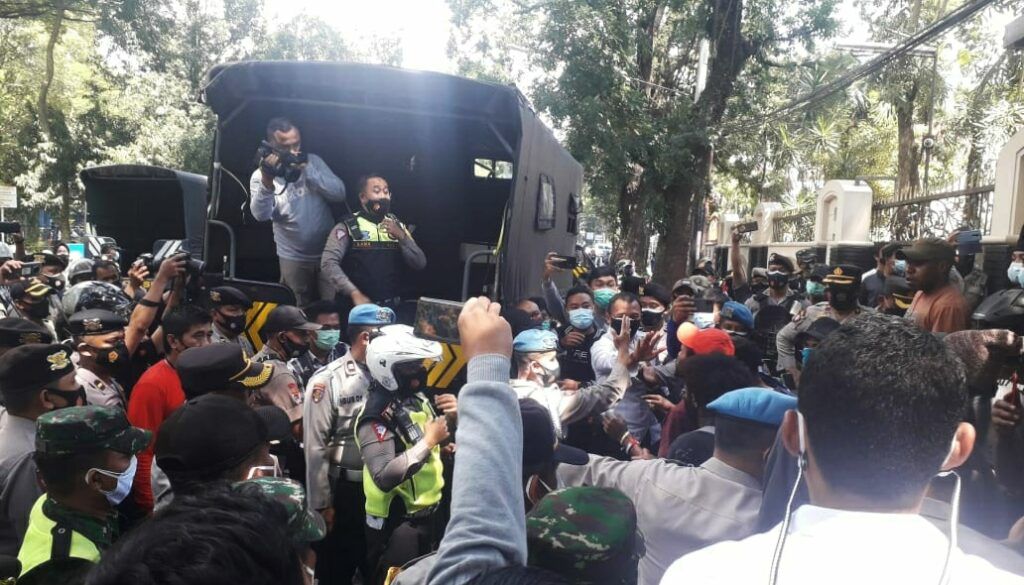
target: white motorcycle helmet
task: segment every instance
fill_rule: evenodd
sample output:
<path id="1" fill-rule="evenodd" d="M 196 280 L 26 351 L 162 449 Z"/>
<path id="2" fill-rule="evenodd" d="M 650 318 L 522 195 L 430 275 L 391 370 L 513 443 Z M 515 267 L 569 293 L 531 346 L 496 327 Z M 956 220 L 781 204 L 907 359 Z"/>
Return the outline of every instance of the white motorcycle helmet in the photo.
<path id="1" fill-rule="evenodd" d="M 371 340 L 367 349 L 366 362 L 372 378 L 389 391 L 394 392 L 399 389 L 398 377 L 394 374 L 394 368 L 403 364 L 422 364 L 428 369 L 442 358 L 442 346 L 437 342 L 420 339 L 405 331 L 392 331 L 384 334 Z"/>

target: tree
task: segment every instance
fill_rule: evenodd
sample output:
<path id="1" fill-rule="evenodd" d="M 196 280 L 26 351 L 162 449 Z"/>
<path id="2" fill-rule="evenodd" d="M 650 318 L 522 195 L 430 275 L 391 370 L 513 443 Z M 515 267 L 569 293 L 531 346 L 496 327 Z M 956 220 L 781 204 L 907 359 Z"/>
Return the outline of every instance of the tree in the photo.
<path id="1" fill-rule="evenodd" d="M 790 52 L 795 47 L 811 48 L 815 39 L 829 35 L 835 26 L 831 15 L 834 1 L 706 0 L 692 3 L 679 0 L 553 0 L 529 4 L 521 0 L 502 5 L 490 0 L 451 0 L 456 25 L 461 27 L 509 9 L 516 17 L 501 20 L 520 39 L 526 39 L 533 63 L 547 74 L 532 89 L 533 100 L 565 134 L 569 149 L 587 170 L 587 179 L 595 195 L 616 199 L 623 252 L 642 262 L 640 249 L 652 223 L 659 235 L 655 279 L 667 283 L 686 272 L 695 220 L 709 191 L 708 175 L 712 165 L 723 166 L 730 156 L 728 133 L 721 132 L 724 122 L 755 114 L 766 100 L 761 91 L 769 81 L 792 71 Z M 706 85 L 697 102 L 693 102 L 701 41 L 707 39 L 710 57 Z"/>

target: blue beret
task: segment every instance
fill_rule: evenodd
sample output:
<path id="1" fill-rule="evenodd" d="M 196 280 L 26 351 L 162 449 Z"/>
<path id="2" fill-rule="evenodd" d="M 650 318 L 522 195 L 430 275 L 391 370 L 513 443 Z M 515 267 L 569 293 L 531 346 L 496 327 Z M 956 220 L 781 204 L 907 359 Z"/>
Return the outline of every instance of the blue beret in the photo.
<path id="1" fill-rule="evenodd" d="M 396 319 L 394 311 L 387 307 L 383 307 L 373 304 L 362 304 L 354 307 L 349 314 L 348 325 L 375 326 L 380 326 L 389 325 L 395 323 Z"/>
<path id="2" fill-rule="evenodd" d="M 513 348 L 515 352 L 525 353 L 534 352 L 544 352 L 556 350 L 557 348 L 558 339 L 555 333 L 549 330 L 528 329 L 518 334 L 513 341 Z"/>
<path id="3" fill-rule="evenodd" d="M 709 404 L 707 409 L 716 413 L 743 420 L 774 426 L 781 425 L 785 411 L 797 409 L 797 398 L 770 389 L 759 387 L 750 387 L 731 391 L 723 395 Z"/>
<path id="4" fill-rule="evenodd" d="M 751 311 L 744 305 L 735 301 L 728 301 L 723 306 L 720 312 L 720 318 L 735 321 L 740 323 L 745 327 L 751 331 L 754 327 L 754 319 Z"/>

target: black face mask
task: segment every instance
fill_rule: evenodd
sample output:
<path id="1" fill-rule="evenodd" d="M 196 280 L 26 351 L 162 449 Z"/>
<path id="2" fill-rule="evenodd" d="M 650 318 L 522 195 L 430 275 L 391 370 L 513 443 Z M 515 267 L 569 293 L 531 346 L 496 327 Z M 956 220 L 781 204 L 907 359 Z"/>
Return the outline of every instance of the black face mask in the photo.
<path id="1" fill-rule="evenodd" d="M 630 322 L 630 338 L 635 337 L 641 326 L 641 320 L 631 319 Z M 621 334 L 623 322 L 623 318 L 616 318 L 611 320 L 611 327 L 614 332 Z"/>
<path id="2" fill-rule="evenodd" d="M 411 394 L 417 392 L 421 392 L 427 390 L 427 373 L 426 369 L 421 367 L 415 373 L 405 374 L 394 373 L 396 381 L 398 385 L 398 392 L 402 394 Z M 418 380 L 418 384 L 414 389 L 413 382 Z"/>
<path id="3" fill-rule="evenodd" d="M 855 288 L 831 286 L 828 289 L 829 304 L 834 308 L 841 311 L 846 311 L 855 307 L 857 303 L 857 292 Z"/>
<path id="4" fill-rule="evenodd" d="M 40 320 L 48 318 L 50 315 L 50 306 L 48 302 L 44 301 L 41 301 L 36 303 L 27 305 L 26 313 L 30 318 Z"/>
<path id="5" fill-rule="evenodd" d="M 245 329 L 246 317 L 245 315 L 233 316 L 227 316 L 221 313 L 220 316 L 223 320 L 222 325 L 230 332 L 237 335 L 242 333 Z"/>
<path id="6" fill-rule="evenodd" d="M 95 361 L 99 364 L 109 368 L 118 367 L 128 362 L 130 355 L 128 350 L 124 341 L 119 341 L 111 348 L 89 348 L 96 354 Z"/>
<path id="7" fill-rule="evenodd" d="M 755 294 L 760 294 L 764 292 L 768 288 L 768 284 L 759 282 L 760 283 L 754 283 L 750 284 L 751 291 Z"/>
<path id="8" fill-rule="evenodd" d="M 65 286 L 65 282 L 63 278 L 54 276 L 49 276 L 45 278 L 46 283 L 53 288 L 59 293 L 62 292 Z"/>
<path id="9" fill-rule="evenodd" d="M 905 317 L 906 309 L 901 309 L 897 307 L 890 308 L 884 309 L 883 313 L 889 315 L 901 317 Z"/>
<path id="10" fill-rule="evenodd" d="M 641 324 L 646 329 L 651 330 L 660 328 L 663 323 L 664 313 L 663 311 L 657 311 L 649 309 L 644 309 L 641 313 Z"/>
<path id="11" fill-rule="evenodd" d="M 375 223 L 380 223 L 390 211 L 390 205 L 391 201 L 388 197 L 383 199 L 368 200 L 364 206 L 366 217 Z"/>
<path id="12" fill-rule="evenodd" d="M 283 349 L 286 353 L 286 358 L 296 358 L 309 351 L 309 346 L 296 343 L 290 339 L 287 335 L 281 334 L 279 340 Z"/>
<path id="13" fill-rule="evenodd" d="M 68 403 L 66 407 L 59 407 L 56 409 L 73 407 L 78 405 L 80 399 L 80 404 L 85 405 L 86 403 L 86 394 L 84 388 L 80 386 L 77 390 L 66 391 L 49 387 L 45 387 L 48 393 L 60 397 Z"/>
<path id="14" fill-rule="evenodd" d="M 774 289 L 780 289 L 785 288 L 788 284 L 789 276 L 783 273 L 778 274 L 770 273 L 768 276 L 768 282 L 770 287 Z"/>

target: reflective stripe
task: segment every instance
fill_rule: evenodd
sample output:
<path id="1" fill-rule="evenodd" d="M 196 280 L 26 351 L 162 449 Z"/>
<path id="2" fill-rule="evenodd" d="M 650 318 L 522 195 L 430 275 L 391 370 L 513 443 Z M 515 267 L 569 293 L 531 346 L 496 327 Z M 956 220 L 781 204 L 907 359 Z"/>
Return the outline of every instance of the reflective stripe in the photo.
<path id="1" fill-rule="evenodd" d="M 43 494 L 35 503 L 30 513 L 26 534 L 17 558 L 22 566 L 22 577 L 35 568 L 47 561 L 60 558 L 78 558 L 96 563 L 100 557 L 100 552 L 94 543 L 81 534 L 63 526 L 59 526 L 42 512 L 42 508 L 47 496 Z M 55 531 L 67 531 L 59 536 L 62 541 L 64 534 L 68 535 L 66 556 L 62 555 L 64 543 L 54 539 Z"/>

